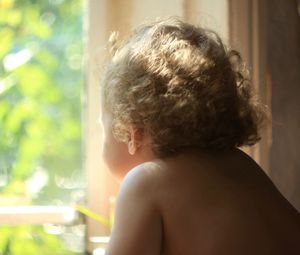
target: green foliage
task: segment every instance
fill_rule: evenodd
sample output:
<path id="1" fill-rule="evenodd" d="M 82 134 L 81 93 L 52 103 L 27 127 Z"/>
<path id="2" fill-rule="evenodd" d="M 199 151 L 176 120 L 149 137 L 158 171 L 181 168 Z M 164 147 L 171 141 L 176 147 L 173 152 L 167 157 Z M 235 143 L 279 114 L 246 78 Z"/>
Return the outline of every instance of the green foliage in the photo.
<path id="1" fill-rule="evenodd" d="M 69 203 L 77 193 L 83 190 L 81 166 L 82 162 L 81 153 L 82 139 L 80 94 L 83 82 L 81 65 L 82 57 L 82 17 L 83 11 L 82 0 L 0 0 L 0 159 L 0 178 L 7 179 L 5 185 L 0 181 L 0 198 L 11 196 L 24 197 L 27 204 L 54 204 Z M 46 234 L 42 231 L 42 227 L 25 226 L 16 228 L 2 228 L 0 232 L 0 254 L 74 254 L 65 249 L 57 236 Z"/>
<path id="2" fill-rule="evenodd" d="M 33 226 L 23 225 L 25 226 L 11 227 L 1 228 L 0 233 L 1 234 L 0 245 L 1 255 L 22 255 L 26 254 L 31 255 L 41 255 L 39 254 L 48 255 L 73 255 L 78 254 L 67 249 L 56 235 L 52 235 L 45 232 L 44 228 L 40 226 Z"/>

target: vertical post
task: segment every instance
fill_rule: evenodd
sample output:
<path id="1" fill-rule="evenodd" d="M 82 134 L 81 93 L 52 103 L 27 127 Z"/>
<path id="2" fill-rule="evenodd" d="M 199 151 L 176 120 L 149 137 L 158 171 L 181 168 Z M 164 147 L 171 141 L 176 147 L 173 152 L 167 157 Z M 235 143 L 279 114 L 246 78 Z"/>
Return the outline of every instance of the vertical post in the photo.
<path id="1" fill-rule="evenodd" d="M 267 86 L 266 71 L 265 28 L 264 12 L 265 10 L 265 0 L 255 0 L 251 1 L 245 0 L 229 0 L 229 33 L 230 43 L 232 46 L 240 51 L 245 61 L 250 68 L 250 73 L 255 90 L 265 104 L 271 101 L 270 99 L 271 95 Z M 254 158 L 262 167 L 267 173 L 269 170 L 270 133 L 272 131 L 268 125 L 262 132 L 262 139 L 256 146 L 249 148 L 245 148 L 244 151 Z"/>
<path id="2" fill-rule="evenodd" d="M 101 133 L 99 121 L 100 99 L 100 70 L 103 63 L 106 42 L 107 40 L 107 18 L 109 14 L 107 11 L 107 1 L 93 0 L 87 0 L 87 11 L 85 27 L 87 36 L 86 45 L 86 59 L 85 102 L 85 141 L 86 146 L 85 153 L 85 167 L 87 175 L 87 186 L 86 195 L 88 208 L 94 212 L 100 214 L 105 217 L 109 218 L 109 196 L 115 193 L 117 185 L 105 167 L 101 159 Z M 101 224 L 92 219 L 87 218 L 87 250 L 91 253 L 94 248 L 89 239 L 94 236 L 105 236 L 110 234 L 109 227 Z"/>
<path id="3" fill-rule="evenodd" d="M 197 10 L 197 1 L 195 0 L 183 0 L 183 19 L 188 22 L 195 23 L 197 20 L 197 12 L 194 10 Z"/>

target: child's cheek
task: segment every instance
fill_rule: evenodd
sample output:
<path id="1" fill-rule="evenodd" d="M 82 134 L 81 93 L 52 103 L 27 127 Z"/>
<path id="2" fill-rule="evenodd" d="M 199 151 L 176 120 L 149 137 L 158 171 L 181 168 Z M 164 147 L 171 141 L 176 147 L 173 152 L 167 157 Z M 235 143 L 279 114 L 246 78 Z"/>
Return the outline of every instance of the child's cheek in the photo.
<path id="1" fill-rule="evenodd" d="M 106 165 L 113 175 L 119 179 L 128 171 L 129 156 L 126 145 L 127 144 L 116 141 L 112 135 L 107 137 L 104 137 L 103 141 L 102 152 L 102 157 Z"/>
<path id="2" fill-rule="evenodd" d="M 115 166 L 115 157 L 114 155 L 115 151 L 112 143 L 108 137 L 104 135 L 103 137 L 102 148 L 102 158 L 104 162 L 109 169 L 110 171 L 114 171 Z"/>

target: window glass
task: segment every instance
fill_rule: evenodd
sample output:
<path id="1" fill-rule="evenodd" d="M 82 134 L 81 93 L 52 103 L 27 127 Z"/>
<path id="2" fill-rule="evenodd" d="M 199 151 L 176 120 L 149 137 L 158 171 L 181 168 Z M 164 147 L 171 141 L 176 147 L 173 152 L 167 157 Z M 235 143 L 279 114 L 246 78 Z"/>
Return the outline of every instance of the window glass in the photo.
<path id="1" fill-rule="evenodd" d="M 84 228 L 82 225 L 69 227 L 63 226 L 55 226 L 46 224 L 43 226 L 34 226 L 28 225 L 4 227 L 1 227 L 0 232 L 0 253 L 4 255 L 78 255 L 83 254 L 84 248 L 85 247 Z"/>
<path id="2" fill-rule="evenodd" d="M 27 0 L 1 0 L 0 22 L 1 26 L 0 36 L 1 40 L 0 49 L 0 78 L 0 135 L 0 166 L 1 204 L 12 203 L 52 204 L 58 200 L 65 202 L 72 200 L 72 196 L 76 196 L 76 190 L 80 191 L 83 187 L 81 149 L 81 111 L 80 94 L 82 87 L 82 0 L 53 0 L 45 1 Z"/>
<path id="3" fill-rule="evenodd" d="M 83 81 L 82 68 L 83 40 L 83 0 L 0 0 L 0 160 L 0 206 L 7 205 L 58 205 L 67 204 L 82 199 L 85 186 L 84 175 L 82 168 L 82 156 L 81 94 Z M 16 251 L 9 251 L 9 249 L 25 249 L 25 244 L 16 244 L 26 242 L 29 250 L 38 245 L 55 245 L 61 241 L 66 229 L 61 229 L 59 234 L 51 234 L 45 226 L 23 226 L 19 227 L 0 228 L 0 254 L 20 254 Z M 35 254 L 31 251 L 23 254 Z M 40 252 L 36 254 L 47 254 L 46 252 Z M 54 254 L 68 254 L 56 252 Z"/>

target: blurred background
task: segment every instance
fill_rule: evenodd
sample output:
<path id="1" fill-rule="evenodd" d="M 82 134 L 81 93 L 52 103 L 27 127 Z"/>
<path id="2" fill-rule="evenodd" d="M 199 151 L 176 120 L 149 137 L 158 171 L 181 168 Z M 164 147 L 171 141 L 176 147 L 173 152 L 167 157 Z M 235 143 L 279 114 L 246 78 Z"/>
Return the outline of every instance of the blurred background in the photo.
<path id="1" fill-rule="evenodd" d="M 250 69 L 254 88 L 270 109 L 270 121 L 263 133 L 263 140 L 253 148 L 244 148 L 264 169 L 287 199 L 300 211 L 300 31 L 300 1 L 293 0 L 89 0 L 0 0 L 0 255 L 57 254 L 103 254 L 102 245 L 106 243 L 111 227 L 95 217 L 83 216 L 81 221 L 67 220 L 65 216 L 69 208 L 77 212 L 72 205 L 76 203 L 85 206 L 106 220 L 110 220 L 114 207 L 114 199 L 118 190 L 118 185 L 106 170 L 100 159 L 101 134 L 99 124 L 99 81 L 108 37 L 112 31 L 119 31 L 121 38 L 140 23 L 158 17 L 177 16 L 189 22 L 216 30 L 227 44 L 240 51 Z M 18 212 L 23 218 L 15 214 L 10 218 L 11 212 Z M 59 214 L 62 220 L 52 220 Z M 37 209 L 43 208 L 43 213 Z"/>
<path id="2" fill-rule="evenodd" d="M 82 157 L 82 118 L 83 64 L 82 66 L 84 4 L 82 0 L 0 0 L 0 207 L 0 213 L 4 206 L 37 205 L 66 205 L 84 195 L 85 184 Z M 77 226 L 70 227 L 47 225 L 29 225 L 25 224 L 10 226 L 5 226 L 5 216 L 1 221 L 0 234 L 0 254 L 81 254 L 84 246 L 84 230 Z"/>

